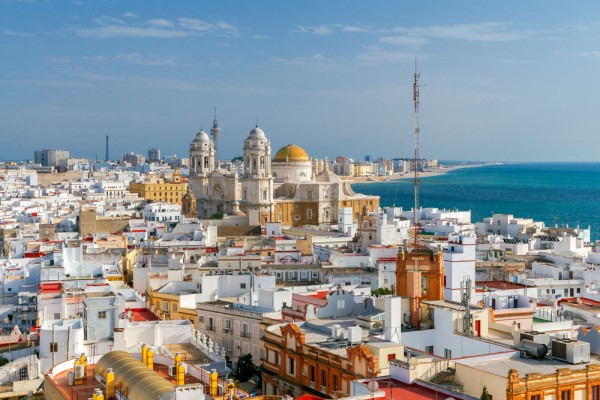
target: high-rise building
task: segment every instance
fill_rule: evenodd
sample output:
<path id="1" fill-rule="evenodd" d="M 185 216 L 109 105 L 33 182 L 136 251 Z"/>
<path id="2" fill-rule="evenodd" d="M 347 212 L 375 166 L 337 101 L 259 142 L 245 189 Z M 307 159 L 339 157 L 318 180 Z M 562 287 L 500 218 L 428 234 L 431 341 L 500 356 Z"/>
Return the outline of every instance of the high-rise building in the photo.
<path id="1" fill-rule="evenodd" d="M 70 154 L 68 150 L 50 149 L 46 149 L 42 150 L 38 150 L 34 152 L 34 162 L 41 165 L 46 167 L 53 166 L 58 167 L 62 161 L 63 162 L 68 159 Z"/>
<path id="2" fill-rule="evenodd" d="M 148 150 L 148 162 L 160 162 L 161 160 L 160 149 L 158 148 L 152 148 Z"/>
<path id="3" fill-rule="evenodd" d="M 145 163 L 145 158 L 144 156 L 140 154 L 136 154 L 132 152 L 124 154 L 123 154 L 122 158 L 122 162 L 124 163 L 128 163 L 134 166 L 140 165 Z"/>

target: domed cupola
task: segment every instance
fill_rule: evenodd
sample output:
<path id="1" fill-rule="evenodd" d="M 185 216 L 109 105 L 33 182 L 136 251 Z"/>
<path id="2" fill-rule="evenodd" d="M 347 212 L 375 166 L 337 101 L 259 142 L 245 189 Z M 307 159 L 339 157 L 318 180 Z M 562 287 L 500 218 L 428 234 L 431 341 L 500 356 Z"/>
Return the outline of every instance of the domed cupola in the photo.
<path id="1" fill-rule="evenodd" d="M 195 136 L 190 145 L 190 172 L 194 175 L 206 175 L 212 171 L 214 167 L 214 144 L 207 133 L 201 129 Z"/>
<path id="2" fill-rule="evenodd" d="M 270 143 L 263 130 L 256 126 L 250 133 L 244 143 L 244 175 L 247 177 L 271 177 L 271 152 Z"/>

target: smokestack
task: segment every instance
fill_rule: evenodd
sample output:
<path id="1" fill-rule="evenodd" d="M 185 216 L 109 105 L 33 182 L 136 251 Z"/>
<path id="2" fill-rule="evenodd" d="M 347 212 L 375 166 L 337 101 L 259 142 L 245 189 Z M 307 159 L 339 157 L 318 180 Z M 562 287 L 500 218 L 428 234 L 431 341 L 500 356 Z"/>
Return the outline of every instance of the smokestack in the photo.
<path id="1" fill-rule="evenodd" d="M 109 161 L 109 135 L 106 135 L 106 147 L 105 160 L 108 161 Z"/>

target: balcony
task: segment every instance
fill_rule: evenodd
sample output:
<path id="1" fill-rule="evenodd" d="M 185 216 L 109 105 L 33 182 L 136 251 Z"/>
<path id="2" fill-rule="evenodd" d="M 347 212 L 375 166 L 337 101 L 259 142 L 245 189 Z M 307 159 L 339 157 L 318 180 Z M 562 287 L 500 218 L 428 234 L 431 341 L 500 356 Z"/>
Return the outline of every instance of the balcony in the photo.
<path id="1" fill-rule="evenodd" d="M 241 337 L 246 338 L 251 338 L 251 336 L 250 332 L 242 331 L 240 334 Z"/>
<path id="2" fill-rule="evenodd" d="M 227 334 L 231 334 L 233 333 L 233 329 L 229 328 L 223 328 L 223 333 Z"/>
<path id="3" fill-rule="evenodd" d="M 215 332 L 216 330 L 215 326 L 214 325 L 210 325 L 206 327 L 206 330 L 209 331 Z"/>

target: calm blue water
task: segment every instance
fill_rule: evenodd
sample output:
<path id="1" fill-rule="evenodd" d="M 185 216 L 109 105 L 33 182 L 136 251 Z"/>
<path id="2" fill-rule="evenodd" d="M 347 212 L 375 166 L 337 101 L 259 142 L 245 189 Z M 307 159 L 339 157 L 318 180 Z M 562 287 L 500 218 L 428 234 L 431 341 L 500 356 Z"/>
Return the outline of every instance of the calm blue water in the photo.
<path id="1" fill-rule="evenodd" d="M 472 221 L 477 222 L 496 213 L 512 214 L 516 217 L 529 218 L 544 222 L 548 225 L 591 227 L 592 240 L 600 238 L 600 163 L 530 163 L 526 164 L 508 164 L 466 168 L 451 171 L 444 175 L 420 179 L 420 203 L 422 207 L 432 207 L 472 211 Z M 407 210 L 411 209 L 414 201 L 412 178 L 393 181 L 351 185 L 356 192 L 381 196 L 381 206 L 400 206 Z"/>

